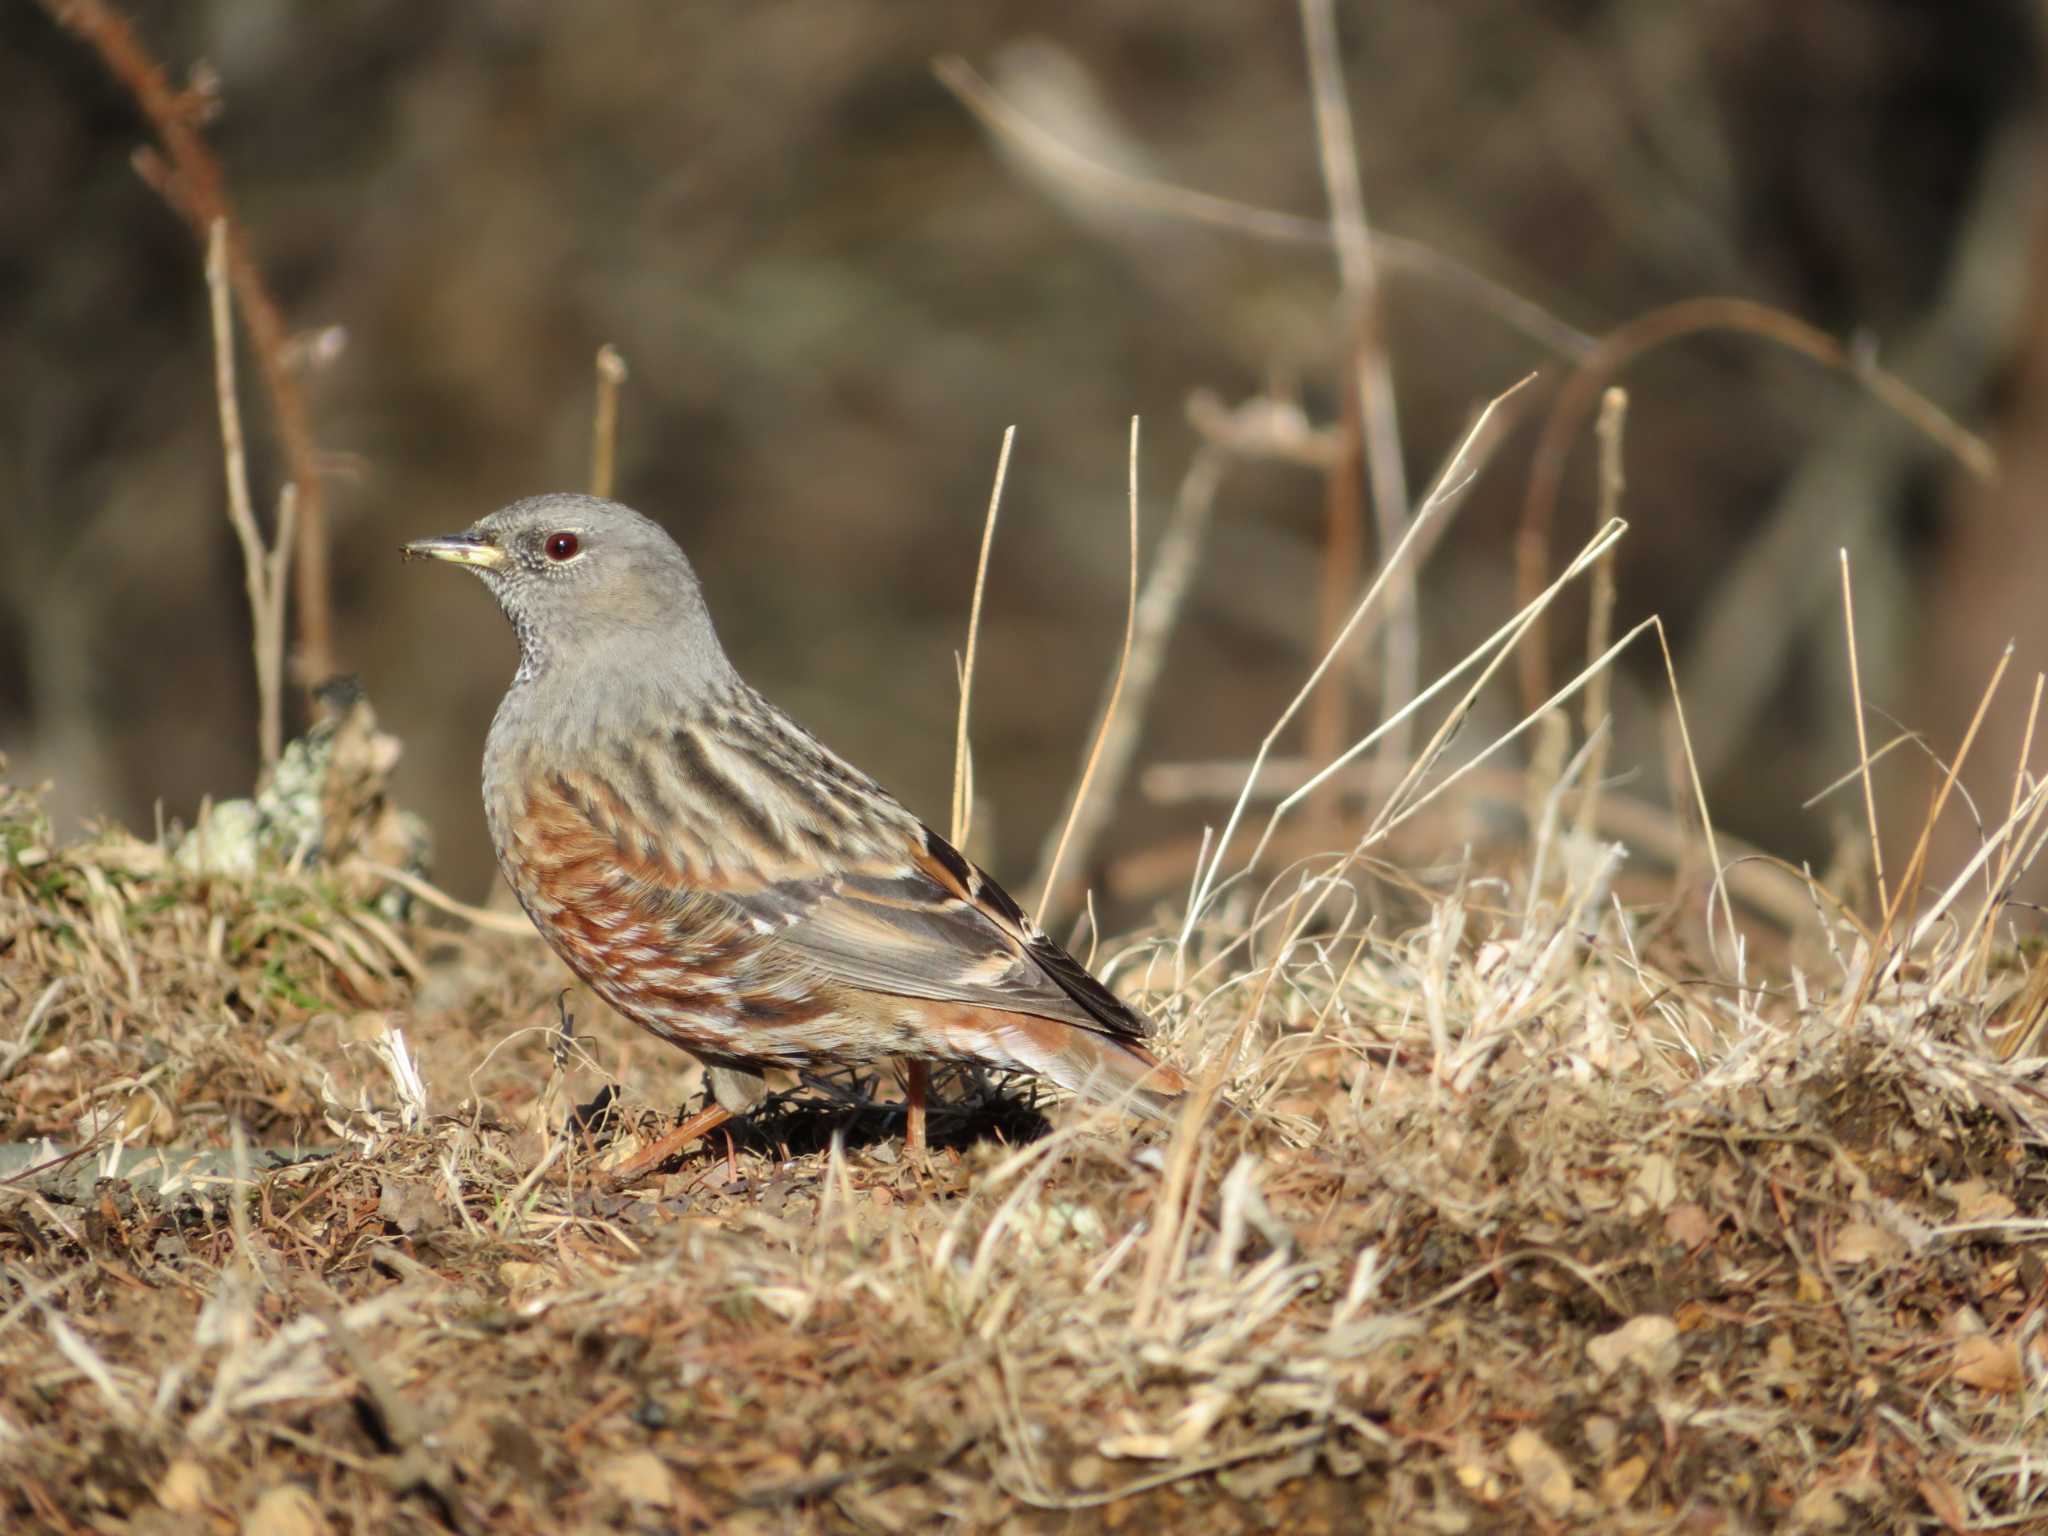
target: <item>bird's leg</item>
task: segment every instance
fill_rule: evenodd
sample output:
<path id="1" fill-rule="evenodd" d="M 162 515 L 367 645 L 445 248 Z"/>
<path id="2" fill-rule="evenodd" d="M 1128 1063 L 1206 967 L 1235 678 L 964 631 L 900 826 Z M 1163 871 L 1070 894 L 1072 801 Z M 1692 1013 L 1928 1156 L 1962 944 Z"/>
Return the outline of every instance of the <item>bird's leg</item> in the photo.
<path id="1" fill-rule="evenodd" d="M 677 1152 L 733 1118 L 732 1112 L 714 1102 L 609 1173 L 608 1186 L 614 1193 L 631 1186 L 655 1171 Z"/>
<path id="2" fill-rule="evenodd" d="M 926 1105 L 930 1083 L 930 1066 L 923 1059 L 906 1059 L 906 1154 L 923 1159 L 927 1152 L 926 1129 Z"/>
<path id="3" fill-rule="evenodd" d="M 559 1025 L 551 1041 L 553 1065 L 557 1071 L 565 1070 L 576 1041 L 573 1016 L 567 1005 L 569 989 L 564 988 L 558 996 Z"/>

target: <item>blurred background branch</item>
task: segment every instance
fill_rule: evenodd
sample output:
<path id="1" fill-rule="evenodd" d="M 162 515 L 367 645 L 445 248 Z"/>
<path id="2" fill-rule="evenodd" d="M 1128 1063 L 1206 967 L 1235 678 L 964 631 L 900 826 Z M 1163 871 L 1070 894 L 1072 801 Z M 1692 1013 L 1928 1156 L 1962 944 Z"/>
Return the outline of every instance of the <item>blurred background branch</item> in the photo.
<path id="1" fill-rule="evenodd" d="M 59 23 L 93 47 L 108 70 L 128 92 L 158 138 L 159 148 L 143 147 L 134 153 L 134 169 L 186 222 L 204 254 L 218 227 L 225 230 L 226 270 L 244 317 L 294 485 L 297 513 L 295 605 L 298 621 L 297 661 L 302 680 L 319 682 L 335 670 L 327 533 L 320 461 L 304 399 L 290 359 L 290 340 L 285 321 L 254 260 L 227 191 L 226 179 L 201 130 L 216 109 L 214 76 L 202 70 L 185 90 L 175 90 L 126 17 L 100 0 L 38 0 Z"/>
<path id="2" fill-rule="evenodd" d="M 1345 326 L 1364 234 L 1402 457 L 1439 463 L 1482 403 L 1533 370 L 1532 410 L 1417 573 L 1417 665 L 1429 677 L 1510 610 L 1524 493 L 1543 480 L 1563 544 L 1599 496 L 1590 418 L 1631 321 L 1714 295 L 1806 328 L 1851 376 L 1717 330 L 1627 357 L 1630 539 L 1614 553 L 1612 633 L 1665 614 L 1722 828 L 1794 859 L 1832 859 L 1835 806 L 1799 807 L 1856 760 L 1827 611 L 1836 545 L 1853 545 L 1868 705 L 1954 743 L 1993 654 L 2047 654 L 2048 305 L 2043 305 L 2041 8 L 2029 0 L 1935 9 L 1892 0 L 1446 7 L 1432 0 L 1346 0 L 1300 13 L 1191 0 L 1069 11 L 909 0 L 889 7 L 410 7 L 388 0 L 289 10 L 210 0 L 117 13 L 100 0 L 0 9 L 1 347 L 0 476 L 20 557 L 0 581 L 0 745 L 68 818 L 105 811 L 141 826 L 245 780 L 261 710 L 237 558 L 219 530 L 220 421 L 203 381 L 209 317 L 189 252 L 217 215 L 260 400 L 246 449 L 252 483 L 300 488 L 291 623 L 302 677 L 345 654 L 408 749 L 395 788 L 435 824 L 449 889 L 473 897 L 489 876 L 471 770 L 511 649 L 481 595 L 403 579 L 390 548 L 524 494 L 603 479 L 682 538 L 748 675 L 936 822 L 944 818 L 958 648 L 991 442 L 1021 424 L 975 677 L 976 839 L 1013 884 L 1044 859 L 1126 618 L 1119 463 L 1136 413 L 1162 488 L 1227 461 L 1199 516 L 1148 519 L 1131 672 L 1053 907 L 1117 869 L 1187 867 L 1216 806 L 1133 795 L 1145 764 L 1247 755 L 1319 651 L 1318 586 L 1336 588 L 1332 511 L 1365 508 L 1371 465 L 1344 466 L 1362 352 Z M 1657 761 L 1659 668 L 1633 654 L 1613 676 L 1611 764 Z M 590 358 L 609 337 L 633 359 L 631 429 L 592 427 Z M 1330 709 L 1357 734 L 1386 715 L 1391 687 L 1379 665 L 1345 667 Z M 1520 795 L 1415 830 L 1415 846 L 1516 833 Z M 1574 588 L 1552 612 L 1543 673 L 1577 666 L 1592 599 Z M 1326 121 L 1348 116 L 1360 218 L 1330 217 L 1351 176 L 1316 129 L 1302 26 Z M 1896 753 L 1874 771 L 1875 795 L 1925 806 L 1925 768 Z M 1471 736 L 1490 740 L 1520 708 L 1512 682 L 1475 700 Z M 142 160 L 187 230 L 134 195 L 130 150 Z M 1535 421 L 1577 413 L 1534 477 Z M 1971 766 L 2017 756 L 1994 714 Z M 2008 469 L 1994 485 L 1971 474 L 1979 439 Z M 1125 887 L 1142 907 L 1176 882 Z"/>

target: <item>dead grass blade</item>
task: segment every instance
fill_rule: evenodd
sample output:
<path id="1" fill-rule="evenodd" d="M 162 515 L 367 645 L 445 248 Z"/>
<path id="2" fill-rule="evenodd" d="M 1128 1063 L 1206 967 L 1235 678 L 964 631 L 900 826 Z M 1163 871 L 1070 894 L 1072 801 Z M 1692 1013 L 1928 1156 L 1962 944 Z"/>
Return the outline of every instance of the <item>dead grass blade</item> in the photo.
<path id="1" fill-rule="evenodd" d="M 950 832 L 953 845 L 965 850 L 972 827 L 972 768 L 969 744 L 969 718 L 981 612 L 993 538 L 1015 432 L 1014 425 L 1006 429 L 1001 445 L 977 563 L 965 652 L 960 664 L 960 701 L 958 713 Z"/>
<path id="2" fill-rule="evenodd" d="M 1038 920 L 1041 926 L 1049 924 L 1048 910 L 1062 858 L 1087 803 L 1091 782 L 1117 717 L 1117 712 L 1131 660 L 1136 631 L 1139 596 L 1139 467 L 1140 420 L 1133 415 L 1130 426 L 1128 477 L 1129 583 L 1124 637 L 1103 713 L 1080 774 L 1066 818 L 1039 883 Z"/>
<path id="3" fill-rule="evenodd" d="M 1182 946 L 1206 909 L 1220 869 L 1246 808 L 1250 787 L 1283 732 L 1313 694 L 1374 608 L 1391 575 L 1421 534 L 1437 518 L 1448 515 L 1474 481 L 1499 440 L 1494 429 L 1502 404 L 1527 384 L 1526 378 L 1490 403 L 1466 435 L 1404 531 L 1400 542 L 1386 554 L 1371 584 L 1306 681 L 1262 741 L 1255 755 L 1244 795 L 1240 795 L 1206 863 L 1198 870 L 1181 936 Z M 1405 707 L 1411 712 L 1424 699 L 1417 699 Z"/>

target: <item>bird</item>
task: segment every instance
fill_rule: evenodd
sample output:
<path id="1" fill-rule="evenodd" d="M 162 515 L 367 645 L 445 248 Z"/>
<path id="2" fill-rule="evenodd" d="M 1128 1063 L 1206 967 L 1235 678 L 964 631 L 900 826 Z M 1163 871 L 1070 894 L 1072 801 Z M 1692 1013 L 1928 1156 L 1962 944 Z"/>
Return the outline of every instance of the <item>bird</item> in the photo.
<path id="1" fill-rule="evenodd" d="M 1146 1043 L 1155 1027 L 1035 924 L 1003 888 L 869 776 L 839 756 L 743 680 L 720 643 L 694 566 L 660 524 L 619 502 L 567 492 L 515 501 L 456 534 L 409 541 L 402 554 L 454 563 L 480 576 L 515 631 L 519 664 L 488 731 L 482 766 L 485 815 L 500 869 L 534 926 L 575 974 L 626 1019 L 697 1056 L 712 1072 L 715 1102 L 612 1174 L 618 1188 L 741 1111 L 762 1070 L 906 1062 L 906 1147 L 923 1155 L 930 1064 L 951 1061 L 1034 1074 L 1082 1097 L 1162 1119 L 1192 1083 Z"/>

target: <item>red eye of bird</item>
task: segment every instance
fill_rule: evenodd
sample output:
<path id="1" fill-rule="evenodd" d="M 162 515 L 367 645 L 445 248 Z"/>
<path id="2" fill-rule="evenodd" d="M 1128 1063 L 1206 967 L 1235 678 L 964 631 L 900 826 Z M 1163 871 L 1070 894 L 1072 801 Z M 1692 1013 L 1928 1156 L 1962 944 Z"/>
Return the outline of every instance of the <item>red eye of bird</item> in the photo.
<path id="1" fill-rule="evenodd" d="M 575 532 L 561 531 L 550 534 L 545 541 L 545 551 L 549 559 L 558 562 L 566 561 L 577 555 L 580 545 L 579 540 Z"/>

